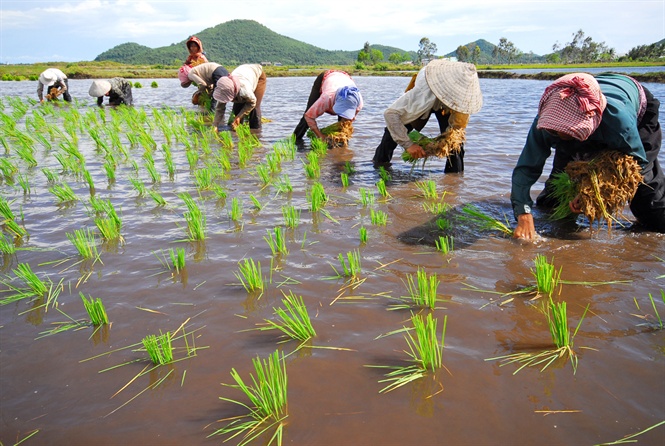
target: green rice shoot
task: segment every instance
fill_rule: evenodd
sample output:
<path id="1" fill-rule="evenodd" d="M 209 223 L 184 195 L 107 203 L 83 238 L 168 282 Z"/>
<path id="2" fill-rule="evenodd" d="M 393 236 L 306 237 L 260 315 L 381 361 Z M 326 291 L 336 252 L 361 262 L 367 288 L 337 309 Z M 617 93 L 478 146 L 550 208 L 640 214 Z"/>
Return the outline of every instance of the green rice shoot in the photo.
<path id="1" fill-rule="evenodd" d="M 295 296 L 292 291 L 287 294 L 283 292 L 282 307 L 274 308 L 274 313 L 278 321 L 266 319 L 266 326 L 259 328 L 262 330 L 278 329 L 291 339 L 306 341 L 314 337 L 316 333 L 312 325 L 311 320 L 303 300 L 302 296 Z"/>
<path id="2" fill-rule="evenodd" d="M 83 302 L 85 308 L 90 318 L 91 322 L 94 326 L 104 325 L 109 323 L 109 321 L 105 308 L 101 299 L 99 298 L 93 299 L 90 295 L 88 300 L 85 296 L 81 291 L 80 296 Z"/>

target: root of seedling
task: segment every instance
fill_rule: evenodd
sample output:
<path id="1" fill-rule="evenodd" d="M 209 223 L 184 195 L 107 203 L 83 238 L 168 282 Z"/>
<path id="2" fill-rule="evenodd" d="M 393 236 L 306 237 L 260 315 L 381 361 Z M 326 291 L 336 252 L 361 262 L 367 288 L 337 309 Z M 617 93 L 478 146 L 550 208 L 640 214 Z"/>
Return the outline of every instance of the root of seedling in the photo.
<path id="1" fill-rule="evenodd" d="M 444 158 L 452 154 L 459 153 L 465 141 L 465 128 L 449 128 L 443 133 L 435 138 L 429 138 L 416 131 L 412 131 L 409 135 L 410 139 L 416 144 L 422 147 L 426 154 L 426 158 L 433 156 Z M 405 152 L 404 160 L 408 162 L 415 161 L 409 159 L 408 152 Z"/>
<path id="2" fill-rule="evenodd" d="M 620 216 L 624 207 L 632 198 L 642 180 L 641 169 L 637 162 L 633 157 L 614 151 L 604 152 L 590 161 L 573 161 L 567 165 L 565 171 L 577 186 L 582 212 L 588 219 L 591 224 L 604 218 L 610 223 L 616 216 Z"/>
<path id="3" fill-rule="evenodd" d="M 352 121 L 344 121 L 337 122 L 321 129 L 321 131 L 327 138 L 330 144 L 335 147 L 343 147 L 348 145 L 348 143 L 352 136 L 354 130 Z M 315 136 L 313 132 L 310 129 L 307 134 L 310 139 Z"/>

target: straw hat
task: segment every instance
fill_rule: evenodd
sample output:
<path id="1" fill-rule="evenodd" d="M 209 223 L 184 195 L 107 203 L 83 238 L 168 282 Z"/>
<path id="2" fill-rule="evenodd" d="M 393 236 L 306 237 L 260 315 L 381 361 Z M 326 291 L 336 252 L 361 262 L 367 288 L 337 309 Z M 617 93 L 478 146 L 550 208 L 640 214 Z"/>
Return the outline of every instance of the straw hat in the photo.
<path id="1" fill-rule="evenodd" d="M 89 90 L 89 95 L 93 97 L 99 97 L 103 96 L 111 90 L 111 83 L 106 80 L 94 80 Z"/>
<path id="2" fill-rule="evenodd" d="M 51 69 L 47 69 L 39 75 L 39 82 L 45 86 L 50 86 L 54 84 L 57 80 L 57 76 L 55 72 Z"/>
<path id="3" fill-rule="evenodd" d="M 469 63 L 457 62 L 439 59 L 428 62 L 425 73 L 426 80 L 429 87 L 438 99 L 451 109 L 461 113 L 470 114 L 478 113 L 482 106 L 482 95 L 475 66 Z"/>

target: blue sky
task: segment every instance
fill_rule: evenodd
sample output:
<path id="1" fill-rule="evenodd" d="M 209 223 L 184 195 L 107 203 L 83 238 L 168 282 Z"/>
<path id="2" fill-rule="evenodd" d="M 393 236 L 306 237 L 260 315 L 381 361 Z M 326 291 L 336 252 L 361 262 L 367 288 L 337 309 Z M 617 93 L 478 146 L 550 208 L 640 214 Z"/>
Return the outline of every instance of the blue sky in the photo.
<path id="1" fill-rule="evenodd" d="M 0 63 L 23 63 L 92 60 L 99 54 L 121 43 L 134 42 L 151 47 L 169 46 L 207 28 L 234 19 L 253 19 L 280 34 L 329 50 L 358 50 L 367 42 L 392 46 L 407 50 L 417 50 L 419 40 L 425 36 L 437 45 L 439 56 L 454 50 L 460 45 L 482 38 L 496 44 L 504 36 L 522 51 L 543 54 L 551 52 L 553 43 L 567 44 L 579 28 L 596 42 L 604 42 L 621 54 L 638 45 L 653 43 L 665 38 L 665 0 L 529 1 L 495 0 L 423 0 L 411 2 L 387 0 L 334 0 L 325 2 L 314 0 L 200 0 L 180 1 L 158 0 L 84 0 L 80 1 L 36 0 L 0 0 Z"/>

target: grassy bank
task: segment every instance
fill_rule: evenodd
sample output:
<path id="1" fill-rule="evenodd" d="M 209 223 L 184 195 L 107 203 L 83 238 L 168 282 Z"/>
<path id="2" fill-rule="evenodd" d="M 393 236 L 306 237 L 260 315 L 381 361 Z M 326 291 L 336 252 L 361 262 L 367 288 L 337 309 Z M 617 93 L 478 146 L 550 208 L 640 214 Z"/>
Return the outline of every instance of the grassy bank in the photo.
<path id="1" fill-rule="evenodd" d="M 0 65 L 0 80 L 37 80 L 38 75 L 47 68 L 52 67 L 60 68 L 70 79 L 87 79 L 121 77 L 129 79 L 156 79 L 177 77 L 178 66 L 158 65 L 128 65 L 111 62 L 53 62 L 49 63 Z M 663 71 L 645 74 L 632 74 L 639 81 L 665 83 L 665 62 L 656 63 L 636 62 L 631 63 L 618 62 L 609 64 L 575 65 L 556 65 L 542 64 L 520 65 L 478 65 L 479 77 L 490 78 L 556 79 L 560 74 L 550 70 L 561 68 L 578 68 L 582 71 L 589 68 L 605 68 L 609 71 L 616 67 L 663 66 Z M 419 66 L 399 65 L 383 63 L 372 66 L 355 65 L 343 66 L 266 66 L 264 69 L 268 77 L 307 76 L 315 76 L 325 69 L 341 69 L 355 76 L 409 76 L 418 70 Z M 516 69 L 534 69 L 542 71 L 535 74 L 515 74 L 508 71 Z"/>

